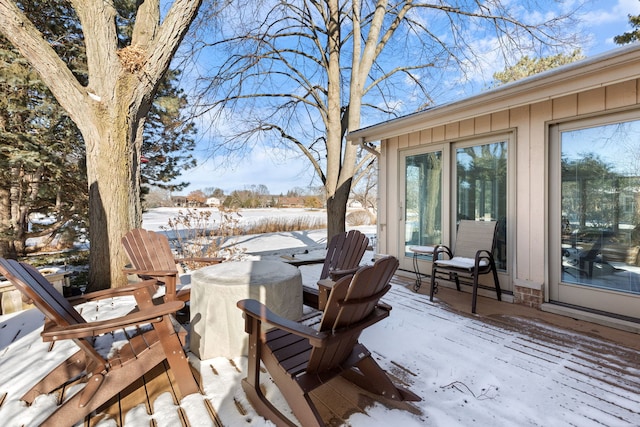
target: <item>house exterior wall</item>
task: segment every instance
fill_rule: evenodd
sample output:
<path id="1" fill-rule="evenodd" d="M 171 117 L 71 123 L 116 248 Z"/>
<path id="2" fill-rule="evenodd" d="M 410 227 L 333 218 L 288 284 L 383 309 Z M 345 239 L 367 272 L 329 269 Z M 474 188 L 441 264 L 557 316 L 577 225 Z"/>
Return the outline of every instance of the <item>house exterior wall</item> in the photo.
<path id="1" fill-rule="evenodd" d="M 639 79 L 628 77 L 637 75 L 637 69 L 627 71 L 627 80 L 616 81 L 622 79 L 620 70 L 603 70 L 599 77 L 589 76 L 571 82 L 573 86 L 586 88 L 575 93 L 527 103 L 526 96 L 512 98 L 508 104 L 515 105 L 498 109 L 496 100 L 488 100 L 484 109 L 493 112 L 482 114 L 482 105 L 477 105 L 470 111 L 453 111 L 440 119 L 432 119 L 425 113 L 424 127 L 381 140 L 380 177 L 380 197 L 378 251 L 401 257 L 399 241 L 403 232 L 400 228 L 402 213 L 398 203 L 400 184 L 402 178 L 401 157 L 403 151 L 438 143 L 448 142 L 500 132 L 512 132 L 516 135 L 508 156 L 515 156 L 515 188 L 511 189 L 509 196 L 516 199 L 514 217 L 509 219 L 512 233 L 509 248 L 512 269 L 511 282 L 506 284 L 505 290 L 513 292 L 515 302 L 537 307 L 547 298 L 548 210 L 548 200 L 559 188 L 550 188 L 547 176 L 549 126 L 566 121 L 632 109 L 637 109 L 640 118 L 640 100 L 638 96 Z M 446 118 L 458 115 L 462 119 L 446 122 Z M 446 182 L 443 187 L 446 192 L 450 186 Z M 546 88 L 547 92 L 552 93 L 554 88 Z"/>

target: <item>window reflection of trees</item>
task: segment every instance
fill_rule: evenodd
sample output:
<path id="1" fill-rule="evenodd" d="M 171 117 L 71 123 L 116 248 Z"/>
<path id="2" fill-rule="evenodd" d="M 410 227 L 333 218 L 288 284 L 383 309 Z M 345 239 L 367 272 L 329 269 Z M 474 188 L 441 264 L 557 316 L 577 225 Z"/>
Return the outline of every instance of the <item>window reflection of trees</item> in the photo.
<path id="1" fill-rule="evenodd" d="M 407 245 L 425 245 L 441 243 L 441 204 L 442 152 L 432 152 L 413 156 L 408 156 L 406 162 L 406 192 L 405 196 L 406 204 L 405 216 L 406 240 Z"/>
<path id="2" fill-rule="evenodd" d="M 626 273 L 633 270 L 632 274 L 637 275 L 640 270 L 631 268 L 640 266 L 638 255 L 640 248 L 640 234 L 637 229 L 640 222 L 640 174 L 638 161 L 640 154 L 640 120 L 563 132 L 561 136 L 562 146 L 561 168 L 562 176 L 561 190 L 563 260 L 565 266 L 576 267 L 575 271 L 563 269 L 563 271 L 576 273 L 571 277 L 564 277 L 569 281 L 634 292 L 640 292 L 637 285 L 638 278 L 625 277 L 621 279 L 619 273 Z M 573 257 L 572 263 L 567 263 L 569 255 Z"/>
<path id="3" fill-rule="evenodd" d="M 506 270 L 506 220 L 507 198 L 507 141 L 493 143 L 461 148 L 456 151 L 457 177 L 457 220 L 465 219 L 480 220 L 498 220 L 497 240 L 494 255 L 498 269 Z"/>

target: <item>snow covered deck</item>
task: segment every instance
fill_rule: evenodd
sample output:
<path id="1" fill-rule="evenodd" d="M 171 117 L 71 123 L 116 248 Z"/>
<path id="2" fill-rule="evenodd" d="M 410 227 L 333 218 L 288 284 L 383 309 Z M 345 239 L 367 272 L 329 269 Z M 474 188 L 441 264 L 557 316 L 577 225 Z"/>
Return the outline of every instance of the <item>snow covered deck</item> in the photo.
<path id="1" fill-rule="evenodd" d="M 471 315 L 451 307 L 469 307 L 470 295 L 443 288 L 431 304 L 427 295 L 411 292 L 412 280 L 396 276 L 392 290 L 382 299 L 393 307 L 390 317 L 366 331 L 361 339 L 385 369 L 423 398 L 422 402 L 391 408 L 348 383 L 337 381 L 326 385 L 313 397 L 326 402 L 322 412 L 329 425 L 375 426 L 402 425 L 464 426 L 473 425 L 512 426 L 596 426 L 640 426 L 640 340 L 638 335 L 608 329 L 601 326 L 544 315 L 539 311 L 483 298 L 479 298 L 478 315 Z M 171 373 L 161 366 L 132 390 L 86 421 L 85 425 L 230 426 L 261 426 L 267 424 L 250 406 L 240 386 L 241 379 L 245 376 L 246 358 L 217 358 L 201 361 L 191 354 L 192 365 L 203 390 L 202 395 L 192 395 L 177 403 L 172 391 Z M 72 350 L 72 345 L 60 342 L 52 347 L 39 339 L 43 315 L 33 309 L 0 318 L 0 416 L 7 426 L 34 425 L 54 408 L 56 396 L 42 396 L 29 408 L 17 400 L 43 373 Z M 101 307 L 86 307 L 85 315 L 126 309 L 126 304 L 115 302 Z M 265 383 L 267 394 L 278 395 L 272 383 Z"/>

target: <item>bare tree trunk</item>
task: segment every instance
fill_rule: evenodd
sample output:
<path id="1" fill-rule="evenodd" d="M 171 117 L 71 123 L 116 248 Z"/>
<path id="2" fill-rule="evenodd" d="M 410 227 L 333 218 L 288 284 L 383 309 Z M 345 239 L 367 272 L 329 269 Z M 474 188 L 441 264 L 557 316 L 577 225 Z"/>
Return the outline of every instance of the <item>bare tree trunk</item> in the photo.
<path id="1" fill-rule="evenodd" d="M 333 196 L 327 199 L 327 213 L 328 241 L 333 236 L 340 233 L 344 233 L 346 229 L 345 223 L 347 202 L 350 192 L 351 184 L 351 179 L 344 185 L 338 187 Z"/>
<path id="2" fill-rule="evenodd" d="M 4 236 L 12 236 L 13 232 L 11 218 L 11 214 L 10 191 L 2 186 L 0 186 L 0 234 Z M 0 240 L 0 256 L 4 258 L 9 258 L 13 259 L 17 258 L 17 253 L 12 239 L 4 238 Z"/>
<path id="3" fill-rule="evenodd" d="M 127 127 L 128 118 L 123 116 L 126 112 L 121 112 L 109 124 L 98 130 L 99 138 L 90 140 L 85 136 L 87 144 L 87 164 L 89 188 L 89 211 L 90 266 L 88 290 L 104 289 L 115 283 L 123 283 L 121 269 L 126 265 L 127 259 L 120 240 L 127 230 L 140 225 L 134 222 L 135 215 L 130 211 L 130 200 L 137 197 L 137 188 L 132 185 L 136 174 L 130 140 L 127 136 Z"/>

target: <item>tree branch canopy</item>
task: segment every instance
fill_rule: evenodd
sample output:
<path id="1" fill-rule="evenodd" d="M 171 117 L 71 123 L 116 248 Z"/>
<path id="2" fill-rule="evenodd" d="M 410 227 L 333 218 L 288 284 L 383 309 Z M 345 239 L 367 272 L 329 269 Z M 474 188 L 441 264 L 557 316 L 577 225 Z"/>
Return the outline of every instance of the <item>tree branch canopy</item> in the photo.
<path id="1" fill-rule="evenodd" d="M 344 142 L 346 133 L 367 124 L 410 113 L 440 100 L 449 101 L 452 93 L 459 94 L 461 80 L 482 76 L 486 79 L 485 88 L 491 80 L 492 73 L 526 55 L 555 54 L 576 48 L 580 36 L 572 23 L 581 1 L 576 2 L 572 11 L 567 12 L 563 1 L 510 0 L 460 0 L 453 3 L 422 0 L 372 1 L 348 0 L 263 0 L 249 12 L 243 6 L 229 7 L 226 18 L 233 24 L 226 27 L 223 35 L 206 46 L 199 56 L 212 58 L 196 85 L 203 97 L 202 111 L 216 111 L 222 117 L 242 117 L 230 124 L 221 121 L 216 125 L 227 132 L 216 134 L 216 147 L 228 149 L 249 143 L 292 144 L 305 153 L 320 149 L 322 173 L 317 173 L 325 185 L 329 216 L 339 217 L 345 211 L 340 205 L 345 202 L 358 167 L 357 146 Z M 261 134 L 265 129 L 251 124 L 267 122 L 281 129 L 279 141 Z M 339 219 L 328 218 L 330 234 L 338 227 Z"/>
<path id="2" fill-rule="evenodd" d="M 78 108 L 87 109 L 88 105 L 86 101 L 85 90 L 51 46 L 42 36 L 40 32 L 13 2 L 9 0 L 0 0 L 0 26 L 3 30 L 3 34 L 21 53 L 26 58 L 32 58 L 31 63 L 45 83 L 49 87 L 63 107 L 67 110 L 74 121 L 83 119 L 78 115 L 71 114 L 73 109 Z"/>

